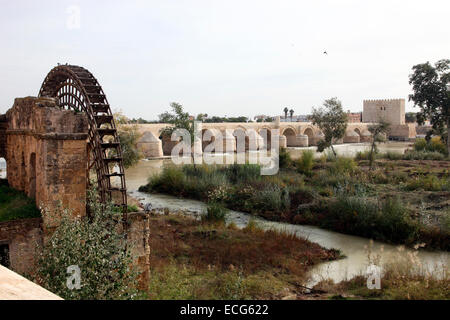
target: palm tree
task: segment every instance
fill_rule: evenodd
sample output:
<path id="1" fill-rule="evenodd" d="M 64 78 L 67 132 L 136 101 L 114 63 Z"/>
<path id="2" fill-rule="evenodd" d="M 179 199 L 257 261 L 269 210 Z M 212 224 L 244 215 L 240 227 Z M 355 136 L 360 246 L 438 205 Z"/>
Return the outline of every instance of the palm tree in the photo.
<path id="1" fill-rule="evenodd" d="M 292 109 L 291 108 L 289 112 L 290 114 L 291 121 L 292 123 L 293 113 L 294 115 L 294 110 Z"/>
<path id="2" fill-rule="evenodd" d="M 289 111 L 289 110 L 286 106 L 283 110 L 285 115 L 285 119 L 287 119 L 287 114 Z"/>

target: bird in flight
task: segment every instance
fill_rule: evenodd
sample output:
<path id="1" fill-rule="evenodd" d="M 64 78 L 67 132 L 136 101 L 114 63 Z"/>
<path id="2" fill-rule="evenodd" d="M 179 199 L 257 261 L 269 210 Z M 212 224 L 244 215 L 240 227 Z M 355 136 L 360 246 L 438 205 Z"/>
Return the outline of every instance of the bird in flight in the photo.
<path id="1" fill-rule="evenodd" d="M 323 54 L 328 55 L 327 51 L 324 51 Z"/>

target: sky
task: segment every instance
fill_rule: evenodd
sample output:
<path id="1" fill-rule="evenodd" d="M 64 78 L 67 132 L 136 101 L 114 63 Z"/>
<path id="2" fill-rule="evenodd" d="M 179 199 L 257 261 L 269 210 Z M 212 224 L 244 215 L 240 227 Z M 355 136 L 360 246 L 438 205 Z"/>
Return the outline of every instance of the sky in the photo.
<path id="1" fill-rule="evenodd" d="M 294 109 L 295 114 L 309 114 L 312 107 L 319 107 L 325 99 L 336 97 L 342 101 L 345 110 L 361 111 L 364 99 L 408 98 L 411 90 L 407 80 L 413 65 L 450 57 L 450 28 L 448 24 L 450 1 L 409 1 L 383 0 L 303 1 L 197 0 L 124 1 L 0 0 L 0 114 L 11 107 L 16 97 L 36 96 L 47 73 L 58 63 L 81 65 L 91 71 L 101 84 L 113 110 L 121 110 L 131 118 L 157 119 L 157 115 L 169 110 L 170 102 L 179 102 L 191 114 L 205 113 L 220 116 L 232 116 L 279 115 L 285 107 Z M 408 101 L 406 111 L 417 111 Z"/>

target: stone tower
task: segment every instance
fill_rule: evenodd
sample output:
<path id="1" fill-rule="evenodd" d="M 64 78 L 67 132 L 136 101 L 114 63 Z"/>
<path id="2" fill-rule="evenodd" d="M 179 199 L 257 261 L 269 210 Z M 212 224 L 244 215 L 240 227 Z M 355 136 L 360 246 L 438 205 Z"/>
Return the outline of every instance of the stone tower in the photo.
<path id="1" fill-rule="evenodd" d="M 405 124 L 405 99 L 384 99 L 382 100 L 363 100 L 363 113 L 362 118 L 363 122 L 370 123 L 375 123 L 382 119 L 388 122 L 392 125 L 401 125 Z"/>

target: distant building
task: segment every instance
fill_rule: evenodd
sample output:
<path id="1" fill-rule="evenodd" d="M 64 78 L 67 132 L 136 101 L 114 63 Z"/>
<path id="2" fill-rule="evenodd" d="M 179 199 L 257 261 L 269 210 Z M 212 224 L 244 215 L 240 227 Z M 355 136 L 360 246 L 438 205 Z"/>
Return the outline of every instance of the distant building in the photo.
<path id="1" fill-rule="evenodd" d="M 348 118 L 348 122 L 351 123 L 358 123 L 362 122 L 362 112 L 350 112 L 350 109 L 347 113 Z"/>
<path id="2" fill-rule="evenodd" d="M 284 115 L 282 116 L 280 116 L 280 121 L 283 122 L 309 122 L 309 116 L 307 115 L 293 115 L 292 118 L 288 115 L 288 116 L 286 119 Z"/>
<path id="3" fill-rule="evenodd" d="M 363 100 L 363 110 L 362 121 L 368 123 L 372 123 L 377 122 L 380 120 L 384 120 L 388 122 L 392 125 L 401 125 L 405 124 L 405 99 L 385 99 L 381 100 Z"/>

